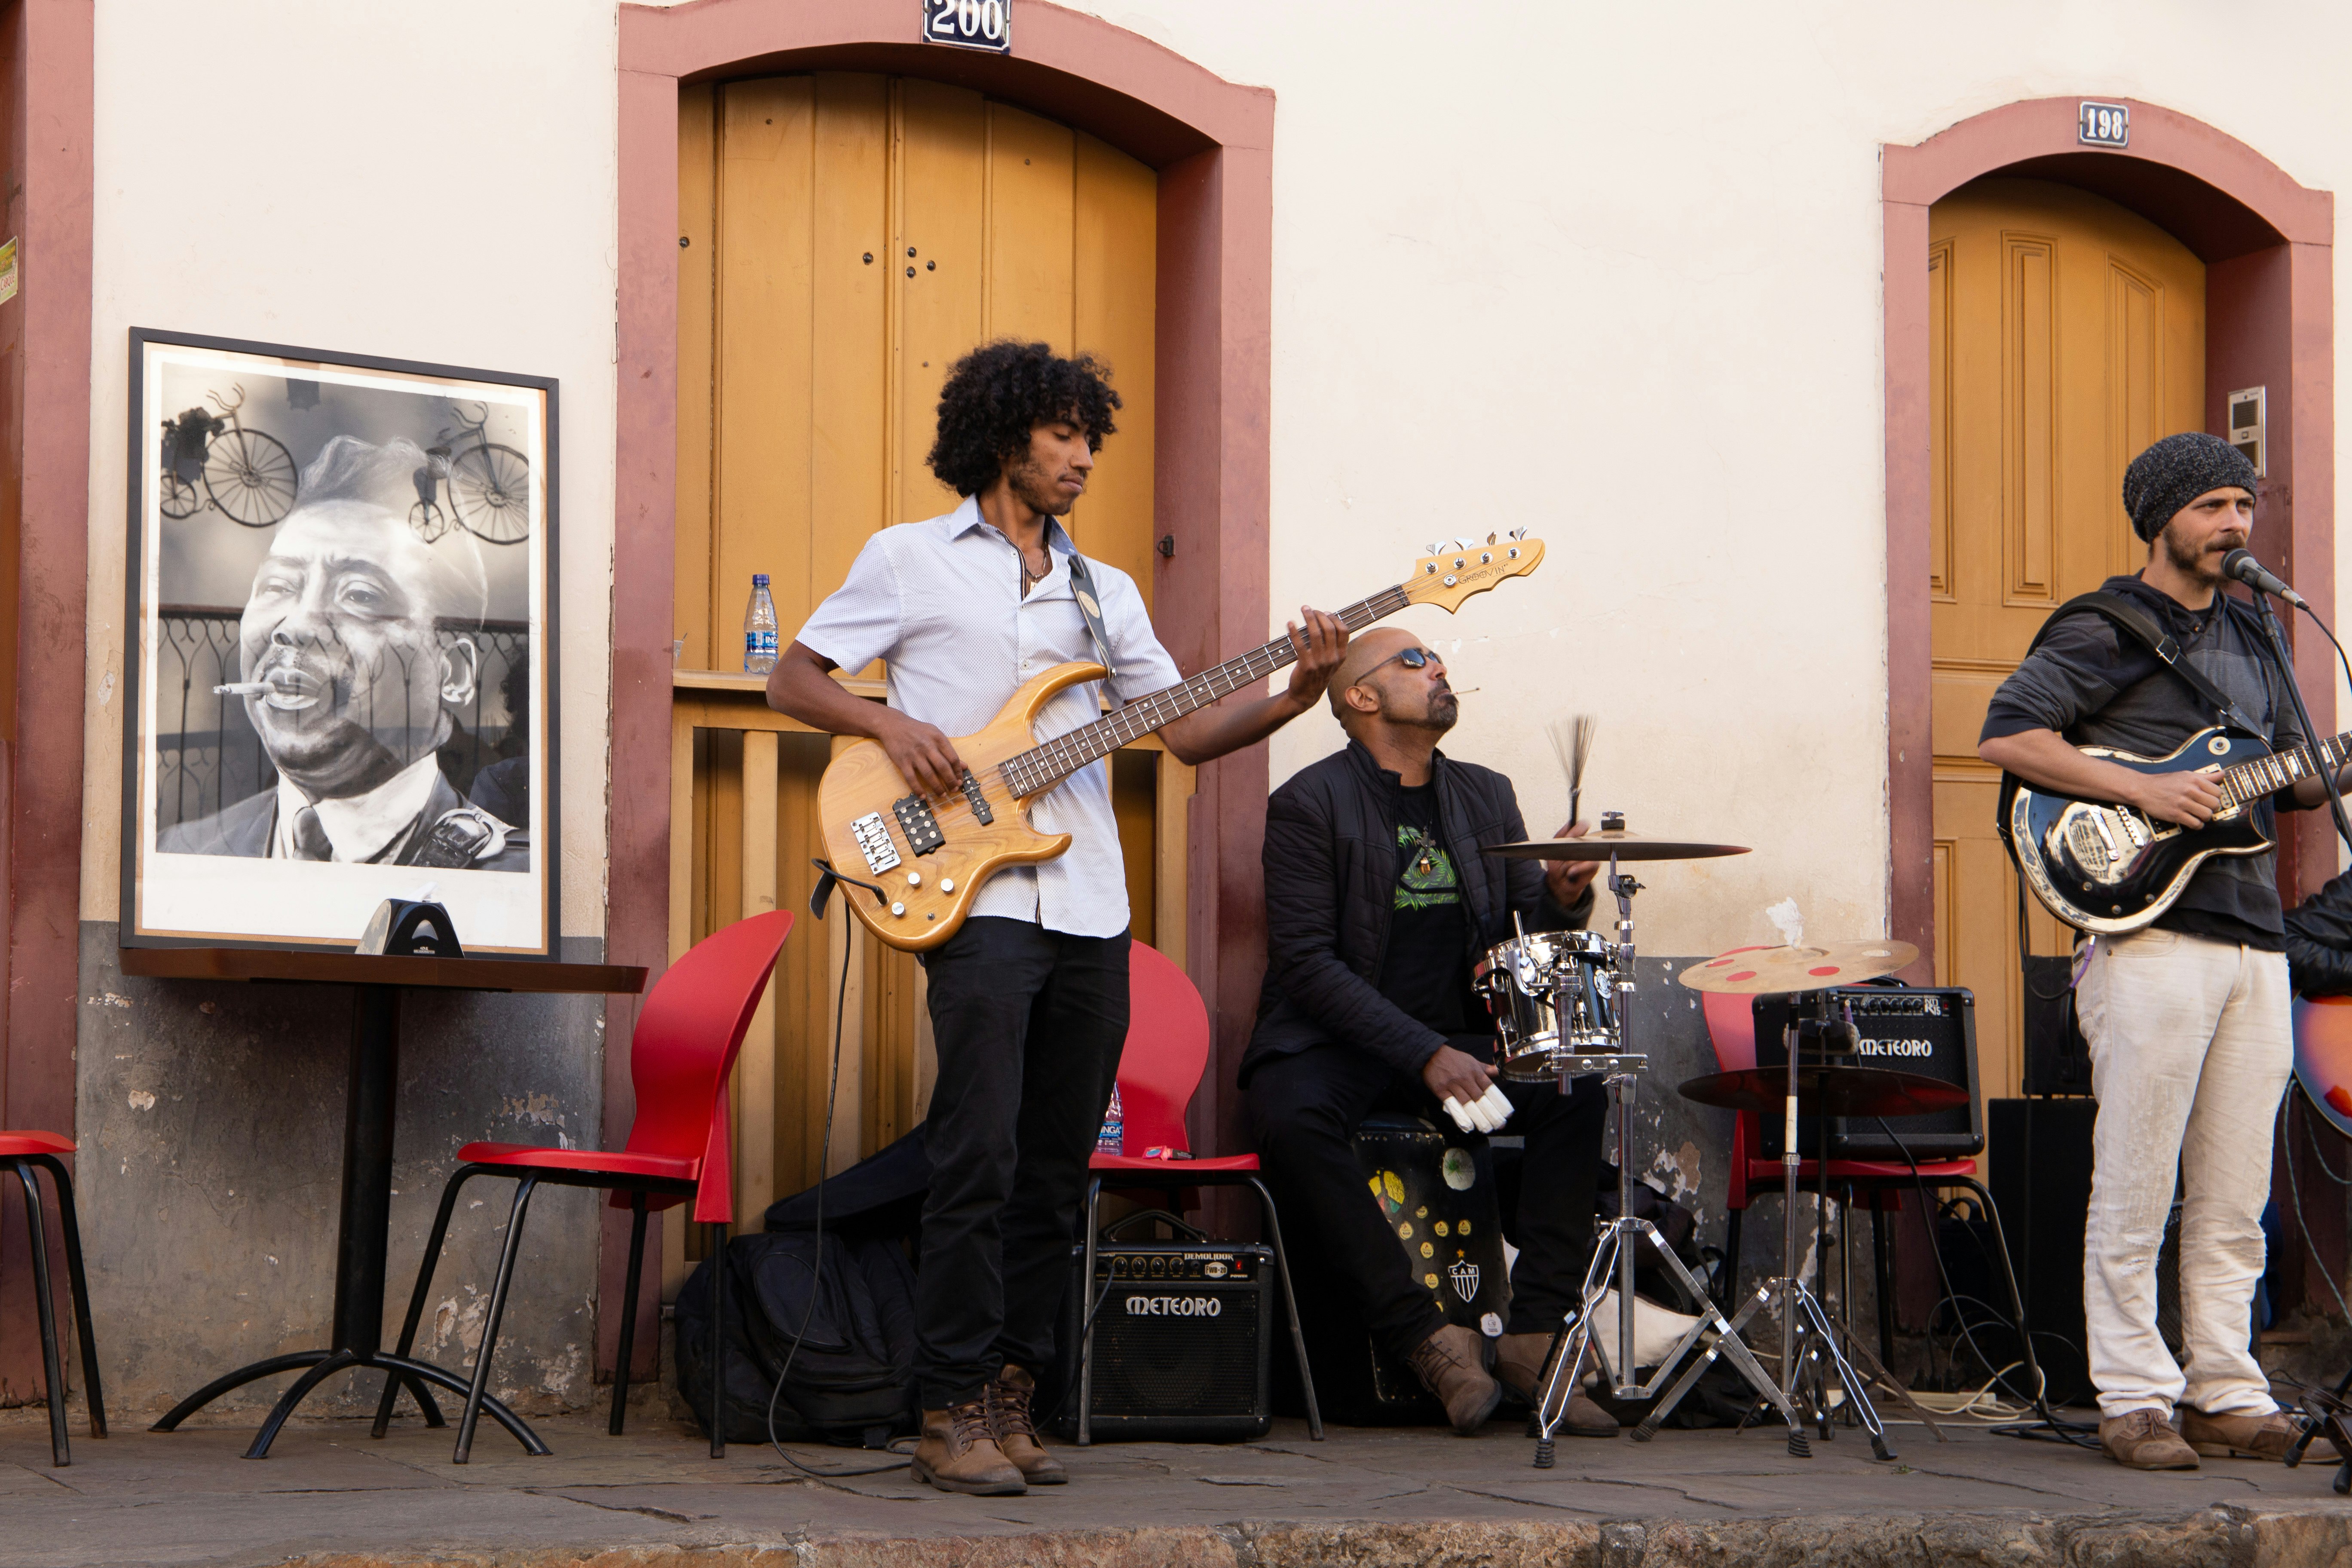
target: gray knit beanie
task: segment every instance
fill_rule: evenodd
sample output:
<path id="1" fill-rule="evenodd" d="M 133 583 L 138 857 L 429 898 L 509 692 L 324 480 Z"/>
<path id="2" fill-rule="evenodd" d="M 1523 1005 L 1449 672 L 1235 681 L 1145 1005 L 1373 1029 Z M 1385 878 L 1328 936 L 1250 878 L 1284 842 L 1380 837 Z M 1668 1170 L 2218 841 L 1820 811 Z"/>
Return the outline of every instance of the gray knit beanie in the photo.
<path id="1" fill-rule="evenodd" d="M 2225 487 L 2241 486 L 2252 496 L 2257 494 L 2257 477 L 2252 463 L 2239 450 L 2220 437 L 2200 431 L 2168 436 L 2153 444 L 2131 462 L 2123 480 L 2122 498 L 2137 535 L 2151 542 L 2174 515 L 2201 494 Z"/>

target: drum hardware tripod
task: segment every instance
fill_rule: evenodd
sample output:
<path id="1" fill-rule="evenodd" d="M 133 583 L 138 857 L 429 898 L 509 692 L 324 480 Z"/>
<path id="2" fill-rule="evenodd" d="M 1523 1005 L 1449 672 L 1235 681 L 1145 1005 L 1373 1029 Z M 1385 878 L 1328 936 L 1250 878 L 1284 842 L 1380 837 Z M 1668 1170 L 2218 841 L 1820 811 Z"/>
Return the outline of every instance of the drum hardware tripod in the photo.
<path id="1" fill-rule="evenodd" d="M 1632 898 L 1641 888 L 1632 874 L 1622 874 L 1613 853 L 1609 861 L 1607 886 L 1618 903 L 1617 942 L 1611 947 L 1611 970 L 1615 978 L 1617 1052 L 1562 1058 L 1559 1087 L 1567 1093 L 1572 1068 L 1603 1074 L 1617 1133 L 1618 1216 L 1603 1229 L 1584 1279 L 1580 1302 L 1551 1360 L 1551 1373 L 1538 1400 L 1538 1439 L 1534 1466 L 1548 1469 L 1555 1465 L 1554 1434 L 1565 1418 L 1570 1396 L 1580 1388 L 1589 1355 L 1619 1399 L 1643 1399 L 1656 1393 L 1696 1347 L 1704 1352 L 1659 1400 L 1633 1436 L 1645 1442 L 1717 1356 L 1727 1356 L 1759 1392 L 1788 1418 L 1791 1452 L 1807 1453 L 1797 1409 L 1738 1335 L 1738 1320 L 1727 1321 L 1651 1223 L 1634 1215 L 1630 1199 L 1633 1139 L 1632 1108 L 1638 1073 L 1647 1068 L 1647 1056 L 1625 1051 L 1635 979 Z M 1635 1271 L 1638 1249 L 1646 1239 L 1669 1274 L 1702 1309 L 1700 1318 L 1665 1357 L 1648 1384 L 1635 1383 Z M 1612 1361 L 1594 1326 L 1613 1272 L 1617 1299 L 1617 1353 Z"/>
<path id="2" fill-rule="evenodd" d="M 1798 1133 L 1800 1048 L 1810 1039 L 1822 1056 L 1852 1053 L 1859 1038 L 1847 1005 L 1839 1017 L 1831 1016 L 1832 992 L 1812 992 L 1813 1017 L 1799 1018 L 1801 998 L 1794 1005 L 1784 1035 L 1789 1079 L 1783 1104 L 1783 1276 L 1763 1281 L 1730 1322 L 1735 1332 L 1759 1310 L 1776 1307 L 1780 1319 L 1783 1411 L 1802 1405 L 1823 1441 L 1832 1437 L 1829 1383 L 1833 1371 L 1847 1409 L 1868 1433 L 1875 1458 L 1895 1459 L 1866 1389 L 1867 1381 L 1880 1382 L 1941 1441 L 1947 1440 L 1930 1415 L 1912 1398 L 1907 1389 L 1849 1333 L 1842 1335 L 1798 1270 L 1797 1192 L 1801 1156 Z M 1817 1113 L 1822 1214 L 1827 1206 L 1829 1115 Z M 1793 1417 L 1789 1449 L 1801 1457 L 1810 1454 L 1810 1443 Z M 1761 1400 L 1741 1422 L 1741 1429 L 1760 1412 Z M 1858 1376 L 1853 1362 L 1859 1361 L 1869 1377 Z"/>

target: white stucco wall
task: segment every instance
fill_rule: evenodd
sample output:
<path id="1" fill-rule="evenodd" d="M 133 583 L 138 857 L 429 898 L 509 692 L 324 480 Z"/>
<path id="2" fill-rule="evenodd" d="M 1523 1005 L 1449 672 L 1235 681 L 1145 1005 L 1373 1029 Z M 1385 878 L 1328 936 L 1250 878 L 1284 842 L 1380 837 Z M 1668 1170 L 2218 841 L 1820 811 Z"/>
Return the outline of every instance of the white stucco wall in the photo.
<path id="1" fill-rule="evenodd" d="M 562 935 L 603 935 L 614 451 L 617 27 L 613 5 L 570 0 L 504 0 L 491 6 L 441 0 L 388 7 L 343 0 L 226 0 L 199 7 L 101 3 L 96 12 L 94 280 L 89 672 L 82 918 L 115 920 L 119 897 L 128 330 L 137 326 L 559 378 L 561 384 Z"/>
<path id="2" fill-rule="evenodd" d="M 1752 857 L 1657 870 L 1643 911 L 1645 951 L 1685 954 L 1770 936 L 1760 910 L 1793 894 L 1816 936 L 1877 932 L 1886 903 L 1879 144 L 1913 142 L 2001 102 L 2049 95 L 2135 96 L 2206 120 L 2319 189 L 2352 189 L 2352 112 L 2336 81 L 2352 16 L 2316 0 L 2223 15 L 2181 4 L 1988 4 L 1959 9 L 1836 0 L 1656 9 L 1497 3 L 1433 8 L 1403 0 L 1123 0 L 1081 6 L 1277 99 L 1274 307 L 1274 605 L 1341 603 L 1401 573 L 1428 540 L 1525 525 L 1549 543 L 1542 573 L 1443 616 L 1407 616 L 1476 689 L 1451 750 L 1510 772 L 1538 832 L 1560 819 L 1566 795 L 1540 725 L 1572 710 L 1601 718 L 1586 802 L 1629 810 L 1637 827 L 1753 843 Z M 564 931 L 601 931 L 611 494 L 614 192 L 614 11 L 604 0 L 362 6 L 238 0 L 206 7 L 99 7 L 91 615 L 84 916 L 116 913 L 124 331 L 134 323 L 557 375 L 563 383 Z M 1272 743 L 1276 781 L 1337 744 L 1336 726 L 1318 713 Z"/>
<path id="3" fill-rule="evenodd" d="M 1345 602 L 1401 570 L 1430 539 L 1526 525 L 1548 540 L 1545 567 L 1465 606 L 1402 619 L 1451 658 L 1456 686 L 1479 687 L 1448 750 L 1511 773 L 1537 833 L 1561 820 L 1566 793 L 1541 725 L 1571 710 L 1601 718 L 1585 806 L 1626 808 L 1635 827 L 1755 845 L 1753 856 L 1644 872 L 1643 950 L 1682 955 L 1777 938 L 1760 910 L 1793 894 L 1817 937 L 1883 933 L 1886 872 L 1881 143 L 1911 143 L 2003 102 L 2049 96 L 2129 96 L 2196 116 L 2265 154 L 2305 186 L 2352 192 L 2352 112 L 2337 80 L 2352 44 L 2352 13 L 2309 0 L 2225 14 L 2183 4 L 1986 4 L 1958 7 L 1832 0 L 1669 8 L 1496 3 L 1433 8 L 1400 0 L 1127 0 L 1082 5 L 1227 78 L 1276 92 L 1273 412 L 1273 606 Z M 1318 711 L 1272 742 L 1276 781 L 1339 744 L 1337 725 Z M 2352 552 L 2339 552 L 2339 604 L 2352 603 Z"/>

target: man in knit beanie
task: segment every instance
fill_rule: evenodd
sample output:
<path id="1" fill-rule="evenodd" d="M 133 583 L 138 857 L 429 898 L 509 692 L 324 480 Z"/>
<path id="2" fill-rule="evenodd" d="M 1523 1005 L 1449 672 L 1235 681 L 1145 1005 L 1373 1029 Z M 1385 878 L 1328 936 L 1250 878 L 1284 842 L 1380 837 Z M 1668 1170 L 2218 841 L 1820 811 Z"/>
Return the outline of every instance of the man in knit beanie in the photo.
<path id="1" fill-rule="evenodd" d="M 2270 1190 L 2272 1120 L 2292 1066 L 2289 973 L 2273 850 L 2210 857 L 2149 926 L 2091 938 L 2076 966 L 2078 1012 L 2090 1047 L 2098 1110 L 2085 1239 L 2084 1297 L 2090 1372 L 2099 1392 L 2101 1445 L 2120 1464 L 2146 1469 L 2198 1468 L 2200 1456 L 2280 1458 L 2294 1436 L 2250 1349 L 2252 1298 L 2266 1262 L 2260 1217 Z M 2042 789 L 2124 808 L 2115 830 L 2126 855 L 2165 824 L 2200 829 L 2222 807 L 2210 773 L 2145 773 L 2077 749 L 2093 745 L 2154 760 L 2176 753 L 2217 722 L 2211 707 L 2138 639 L 2097 613 L 2060 617 L 1994 696 L 1979 742 L 1980 757 Z M 2222 591 L 2221 559 L 2247 542 L 2257 495 L 2254 469 L 2231 446 L 2210 435 L 2190 432 L 2160 439 L 2131 462 L 2123 483 L 2124 508 L 2149 552 L 2145 568 L 2101 585 L 2147 614 L 2276 752 L 2302 746 L 2290 694 L 2252 605 Z M 2157 1328 L 2155 1268 L 2179 1172 L 2186 1199 L 2179 1254 L 2187 1370 L 2174 1361 Z M 2274 837 L 2274 811 L 2312 808 L 2325 798 L 2318 777 L 2243 805 L 2265 838 Z"/>

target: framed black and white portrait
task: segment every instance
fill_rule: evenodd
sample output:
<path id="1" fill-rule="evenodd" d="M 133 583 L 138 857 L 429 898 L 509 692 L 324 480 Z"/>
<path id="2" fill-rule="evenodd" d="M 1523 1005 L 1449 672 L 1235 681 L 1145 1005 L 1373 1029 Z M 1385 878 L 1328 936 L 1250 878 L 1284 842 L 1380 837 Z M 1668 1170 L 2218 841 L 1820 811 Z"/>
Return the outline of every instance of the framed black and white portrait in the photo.
<path id="1" fill-rule="evenodd" d="M 353 946 L 378 904 L 431 887 L 468 953 L 551 957 L 557 937 L 556 386 L 555 380 L 144 330 L 131 332 L 129 521 L 121 939 L 126 945 Z"/>

